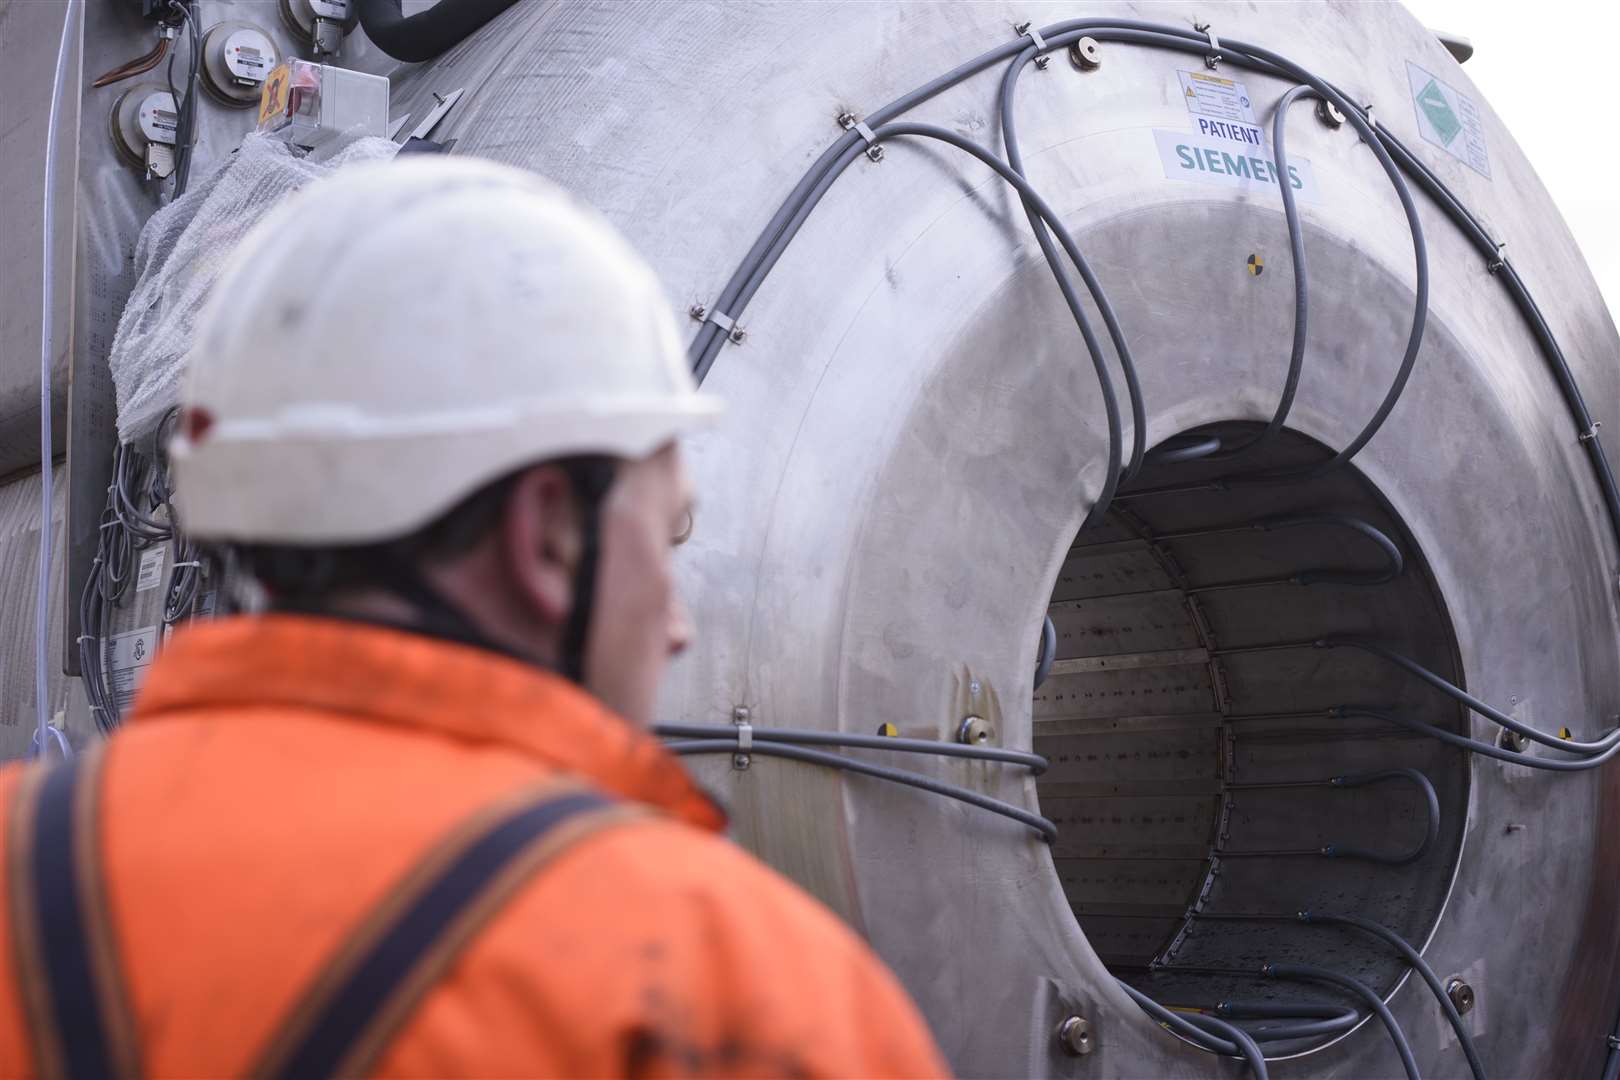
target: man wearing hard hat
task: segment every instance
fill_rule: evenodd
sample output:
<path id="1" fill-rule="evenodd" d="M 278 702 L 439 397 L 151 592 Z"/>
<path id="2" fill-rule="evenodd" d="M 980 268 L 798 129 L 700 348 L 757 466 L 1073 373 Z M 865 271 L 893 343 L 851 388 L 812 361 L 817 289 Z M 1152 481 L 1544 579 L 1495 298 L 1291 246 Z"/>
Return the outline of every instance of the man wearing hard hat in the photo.
<path id="1" fill-rule="evenodd" d="M 938 1074 L 944 1066 L 912 1004 L 867 947 L 814 901 L 720 837 L 723 816 L 647 731 L 661 670 L 689 634 L 670 576 L 669 549 L 690 527 L 690 498 L 675 440 L 717 412 L 695 389 L 655 276 L 604 222 L 534 175 L 474 160 L 420 159 L 348 169 L 293 196 L 245 239 L 214 291 L 197 336 L 174 458 L 182 523 L 190 535 L 223 546 L 267 594 L 269 612 L 184 630 L 151 668 L 127 731 L 66 767 L 0 772 L 5 894 L 0 947 L 0 1074 L 207 1076 L 261 1074 L 873 1076 Z"/>

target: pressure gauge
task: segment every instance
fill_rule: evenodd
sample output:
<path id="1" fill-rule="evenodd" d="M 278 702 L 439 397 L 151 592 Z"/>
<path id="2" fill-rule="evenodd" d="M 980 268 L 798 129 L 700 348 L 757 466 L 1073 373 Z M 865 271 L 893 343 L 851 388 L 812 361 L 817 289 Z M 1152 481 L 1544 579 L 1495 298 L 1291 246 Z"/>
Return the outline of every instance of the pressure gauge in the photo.
<path id="1" fill-rule="evenodd" d="M 340 55 L 342 39 L 358 24 L 358 8 L 355 0 L 278 0 L 278 7 L 285 23 L 296 36 L 310 45 L 312 54 L 317 58 Z"/>
<path id="2" fill-rule="evenodd" d="M 222 104 L 237 108 L 249 108 L 258 103 L 265 78 L 281 61 L 279 52 L 268 32 L 252 24 L 238 21 L 225 21 L 210 27 L 202 41 L 202 81 L 210 96 Z"/>
<path id="3" fill-rule="evenodd" d="M 174 99 L 168 90 L 154 84 L 139 84 L 126 91 L 116 102 L 111 117 L 111 131 L 119 155 L 129 164 L 142 170 L 146 179 L 164 179 L 173 173 L 175 166 L 175 148 L 178 137 L 179 113 Z"/>

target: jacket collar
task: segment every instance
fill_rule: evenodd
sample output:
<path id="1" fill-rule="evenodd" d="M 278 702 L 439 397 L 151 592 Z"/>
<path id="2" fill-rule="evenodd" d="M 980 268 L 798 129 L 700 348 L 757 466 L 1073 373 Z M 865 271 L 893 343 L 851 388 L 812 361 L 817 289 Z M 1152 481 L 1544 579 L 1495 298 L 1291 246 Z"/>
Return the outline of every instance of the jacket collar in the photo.
<path id="1" fill-rule="evenodd" d="M 276 614 L 234 617 L 192 625 L 174 636 L 151 667 L 137 697 L 131 723 L 155 722 L 180 711 L 281 707 L 339 714 L 361 721 L 388 724 L 464 741 L 503 744 L 558 770 L 576 774 L 612 794 L 658 807 L 690 823 L 713 830 L 724 827 L 724 814 L 655 738 L 609 711 L 590 695 L 560 677 L 496 653 L 400 630 L 322 617 Z"/>

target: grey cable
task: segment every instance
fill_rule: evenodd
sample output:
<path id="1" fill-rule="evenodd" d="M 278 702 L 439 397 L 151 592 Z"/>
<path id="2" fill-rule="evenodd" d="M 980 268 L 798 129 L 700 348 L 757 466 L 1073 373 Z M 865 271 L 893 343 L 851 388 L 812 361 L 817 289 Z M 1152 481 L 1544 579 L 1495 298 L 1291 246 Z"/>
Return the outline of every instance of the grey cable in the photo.
<path id="1" fill-rule="evenodd" d="M 1620 489 L 1605 455 L 1592 418 L 1573 373 L 1541 311 L 1512 263 L 1501 257 L 1496 276 L 1501 279 L 1539 344 L 1575 423 L 1596 478 L 1616 540 L 1620 546 Z M 1456 198 L 1446 185 L 1393 134 L 1381 124 L 1375 124 L 1378 132 L 1395 156 L 1481 253 L 1493 260 L 1498 258 L 1497 245 L 1485 228 Z"/>
<path id="2" fill-rule="evenodd" d="M 52 380 L 55 347 L 54 330 L 55 268 L 55 215 L 60 117 L 59 102 L 66 92 L 67 63 L 78 0 L 69 0 L 65 7 L 46 128 L 42 222 L 42 319 L 40 329 L 40 394 L 41 498 L 35 610 L 35 681 L 37 754 L 43 757 L 48 744 L 51 712 L 49 669 L 50 591 L 53 550 L 54 458 Z"/>
<path id="3" fill-rule="evenodd" d="M 1038 194 L 1025 178 L 1008 164 L 975 142 L 953 131 L 936 125 L 897 121 L 874 128 L 874 142 L 880 143 L 891 138 L 909 136 L 943 142 L 969 154 L 988 166 L 1017 191 L 1057 236 L 1060 244 L 1073 265 L 1083 268 L 1085 260 L 1072 236 L 1043 197 Z M 1102 395 L 1109 428 L 1109 454 L 1102 488 L 1085 520 L 1086 525 L 1095 524 L 1106 513 L 1121 478 L 1121 421 L 1106 358 L 1072 283 L 1058 262 L 1049 260 L 1048 264 L 1087 346 Z M 1129 365 L 1129 352 L 1120 356 L 1121 364 Z"/>
<path id="4" fill-rule="evenodd" d="M 1122 980 L 1116 980 L 1120 988 L 1145 1012 L 1201 1048 L 1215 1053 L 1244 1058 L 1255 1080 L 1269 1080 L 1265 1057 L 1254 1038 L 1236 1026 L 1213 1017 L 1199 1016 L 1196 1023 L 1194 1017 L 1178 1014 L 1164 1007 L 1147 995 Z"/>
<path id="5" fill-rule="evenodd" d="M 1132 415 L 1132 448 L 1122 481 L 1128 482 L 1139 473 L 1144 460 L 1146 428 L 1145 405 L 1133 357 L 1116 314 L 1099 281 L 1086 260 L 1076 257 L 1075 264 L 1104 321 L 1122 371 Z M 1026 173 L 1016 134 L 1014 105 L 1016 84 L 1023 67 L 1034 57 L 1034 45 L 1024 50 L 1007 68 L 1001 85 L 1000 108 L 1003 141 L 1007 163 L 1020 175 Z M 1057 252 L 1039 214 L 1027 197 L 1021 197 L 1021 203 L 1042 252 L 1049 266 L 1059 266 Z"/>
<path id="6" fill-rule="evenodd" d="M 1330 636 L 1315 643 L 1319 648 L 1353 648 L 1387 661 L 1458 701 L 1485 718 L 1542 745 L 1570 753 L 1591 755 L 1604 754 L 1620 745 L 1620 727 L 1611 729 L 1597 740 L 1592 742 L 1558 738 L 1523 723 L 1477 698 L 1411 659 L 1368 640 L 1346 636 Z"/>
<path id="7" fill-rule="evenodd" d="M 1418 973 L 1431 990 L 1448 1022 L 1456 1034 L 1467 1058 L 1475 1080 L 1487 1080 L 1486 1072 L 1472 1037 L 1433 968 L 1406 939 L 1386 926 L 1361 917 L 1304 911 L 1298 915 L 1300 922 L 1349 926 L 1377 937 L 1398 951 Z"/>
<path id="8" fill-rule="evenodd" d="M 1173 447 L 1156 451 L 1148 456 L 1148 463 L 1157 465 L 1172 464 L 1208 458 L 1219 453 L 1224 445 L 1219 437 L 1210 437 L 1190 437 Z"/>
<path id="9" fill-rule="evenodd" d="M 1024 765 L 1036 776 L 1044 773 L 1049 764 L 1045 757 L 1022 751 L 941 741 L 815 730 L 751 726 L 750 734 L 755 743 L 764 742 L 836 746 L 933 755 Z M 742 732 L 738 725 L 718 724 L 659 724 L 652 727 L 654 734 L 667 738 L 706 739 L 728 739 L 733 741 L 732 750 L 740 749 L 734 742 Z"/>
<path id="10" fill-rule="evenodd" d="M 1151 534 L 1152 542 L 1176 541 L 1248 531 L 1270 532 L 1275 530 L 1315 526 L 1330 526 L 1350 529 L 1372 540 L 1385 553 L 1386 565 L 1381 570 L 1370 573 L 1329 569 L 1308 569 L 1283 578 L 1252 579 L 1187 588 L 1188 593 L 1211 592 L 1271 585 L 1292 584 L 1300 585 L 1329 584 L 1368 586 L 1383 584 L 1393 580 L 1404 571 L 1404 559 L 1400 548 L 1388 535 L 1365 520 L 1351 515 L 1329 512 L 1312 512 L 1277 516 L 1242 524 Z"/>
<path id="11" fill-rule="evenodd" d="M 1352 1008 L 1344 1008 L 1326 1004 L 1255 1002 L 1220 1002 L 1215 1006 L 1214 1014 L 1226 1019 L 1300 1020 L 1294 1023 L 1280 1023 L 1268 1028 L 1245 1029 L 1258 1043 L 1281 1042 L 1339 1034 L 1352 1029 L 1361 1019 L 1360 1013 Z"/>
<path id="12" fill-rule="evenodd" d="M 1273 122 L 1273 153 L 1289 238 L 1295 294 L 1294 324 L 1288 371 L 1278 404 L 1270 421 L 1260 433 L 1220 456 L 1225 459 L 1255 450 L 1271 442 L 1281 431 L 1295 399 L 1302 372 L 1307 338 L 1309 287 L 1301 218 L 1291 183 L 1285 146 L 1286 136 L 1286 119 L 1289 109 L 1301 95 L 1316 93 L 1310 87 L 1302 85 L 1289 90 L 1276 106 Z"/>
<path id="13" fill-rule="evenodd" d="M 780 757 L 857 773 L 941 795 L 1020 822 L 1036 830 L 1048 844 L 1057 838 L 1057 826 L 1045 817 L 960 786 L 941 782 L 920 774 L 876 765 L 835 754 L 782 743 L 755 742 L 747 752 L 752 755 Z M 732 754 L 739 753 L 736 739 L 668 742 L 666 748 L 677 755 L 721 753 Z"/>
<path id="14" fill-rule="evenodd" d="M 1545 758 L 1511 750 L 1464 736 L 1429 723 L 1408 718 L 1388 710 L 1364 706 L 1343 705 L 1327 710 L 1327 715 L 1341 718 L 1355 716 L 1383 721 L 1428 735 L 1440 741 L 1467 751 L 1513 764 L 1549 771 L 1578 772 L 1600 767 L 1620 754 L 1620 742 L 1598 755 L 1572 760 Z"/>
<path id="15" fill-rule="evenodd" d="M 1350 991 L 1363 999 L 1386 1026 L 1409 1080 L 1421 1080 L 1420 1073 L 1405 1035 L 1393 1015 L 1378 994 L 1357 979 L 1323 968 L 1307 965 L 1280 963 L 1273 963 L 1263 966 L 1262 973 L 1270 977 L 1328 983 Z"/>
<path id="16" fill-rule="evenodd" d="M 1038 690 L 1050 675 L 1054 664 L 1057 645 L 1055 625 L 1049 614 L 1044 619 L 1033 689 Z"/>
<path id="17" fill-rule="evenodd" d="M 1245 791 L 1327 787 L 1351 789 L 1392 780 L 1404 780 L 1417 787 L 1424 800 L 1426 815 L 1424 836 L 1411 850 L 1392 855 L 1363 848 L 1331 843 L 1316 849 L 1216 850 L 1221 859 L 1310 856 L 1359 860 L 1394 866 L 1408 865 L 1420 859 L 1438 841 L 1440 810 L 1437 793 L 1425 774 L 1413 768 L 1395 768 L 1364 773 L 1340 775 L 1322 781 L 1285 781 L 1227 784 L 1226 791 Z"/>

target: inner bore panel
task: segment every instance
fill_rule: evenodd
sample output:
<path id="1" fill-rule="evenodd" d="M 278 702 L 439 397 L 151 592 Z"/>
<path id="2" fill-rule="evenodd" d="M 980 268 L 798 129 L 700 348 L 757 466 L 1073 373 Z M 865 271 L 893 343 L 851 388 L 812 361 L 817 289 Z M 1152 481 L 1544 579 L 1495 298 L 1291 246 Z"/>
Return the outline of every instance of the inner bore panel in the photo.
<path id="1" fill-rule="evenodd" d="M 1351 649 L 1299 647 L 1233 652 L 1349 634 L 1372 639 L 1461 684 L 1455 637 L 1429 570 L 1407 529 L 1358 470 L 1345 466 L 1314 480 L 1198 488 L 1213 477 L 1298 467 L 1326 459 L 1326 448 L 1286 431 L 1266 447 L 1232 460 L 1150 461 L 1102 523 L 1079 534 L 1054 586 L 1049 613 L 1058 633 L 1053 672 L 1034 695 L 1034 749 L 1052 762 L 1037 784 L 1041 807 L 1061 828 L 1052 854 L 1066 895 L 1088 940 L 1114 973 L 1170 1006 L 1211 1006 L 1222 1001 L 1340 1000 L 1331 991 L 1257 976 L 1266 961 L 1311 963 L 1358 977 L 1387 998 L 1406 970 L 1387 948 L 1355 932 L 1290 921 L 1301 910 L 1360 915 L 1384 923 L 1421 947 L 1439 918 L 1460 853 L 1468 796 L 1468 764 L 1463 752 L 1382 721 L 1329 716 L 1333 705 L 1371 705 L 1465 732 L 1461 707 L 1385 662 Z M 1251 584 L 1322 569 L 1376 576 L 1389 560 L 1375 542 L 1350 527 L 1322 524 L 1177 537 L 1171 535 L 1326 512 L 1369 522 L 1400 546 L 1406 569 L 1385 584 Z M 1404 867 L 1320 853 L 1326 847 L 1402 855 L 1418 846 L 1429 820 L 1421 788 L 1403 779 L 1350 788 L 1325 785 L 1332 777 L 1416 768 L 1434 785 L 1440 803 L 1439 839 Z M 1259 428 L 1229 423 L 1195 432 L 1236 445 Z M 1158 456 L 1196 441 L 1191 434 L 1165 443 Z M 1217 921 L 1222 913 L 1284 918 Z"/>

